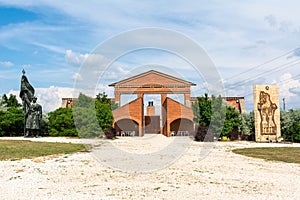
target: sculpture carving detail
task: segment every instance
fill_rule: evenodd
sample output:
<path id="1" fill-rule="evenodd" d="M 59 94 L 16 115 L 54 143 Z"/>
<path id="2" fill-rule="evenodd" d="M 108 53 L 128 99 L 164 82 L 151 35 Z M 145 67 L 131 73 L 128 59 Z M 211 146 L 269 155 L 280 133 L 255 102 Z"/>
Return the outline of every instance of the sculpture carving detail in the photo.
<path id="1" fill-rule="evenodd" d="M 261 120 L 260 122 L 261 134 L 264 135 L 276 135 L 277 130 L 277 126 L 274 119 L 275 110 L 277 109 L 277 105 L 271 101 L 270 94 L 266 92 L 262 91 L 261 90 L 259 98 L 259 102 L 257 106 L 259 111 Z"/>

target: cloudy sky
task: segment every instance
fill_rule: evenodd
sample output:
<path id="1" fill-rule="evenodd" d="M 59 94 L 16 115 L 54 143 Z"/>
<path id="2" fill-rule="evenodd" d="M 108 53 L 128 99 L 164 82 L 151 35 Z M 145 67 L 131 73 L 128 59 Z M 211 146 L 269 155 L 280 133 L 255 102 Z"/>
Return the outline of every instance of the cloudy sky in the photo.
<path id="1" fill-rule="evenodd" d="M 95 93 L 104 91 L 112 97 L 113 89 L 107 85 L 137 73 L 153 69 L 172 74 L 197 84 L 192 91 L 193 96 L 200 96 L 209 91 L 209 83 L 201 66 L 194 66 L 189 59 L 167 48 L 173 45 L 185 49 L 186 45 L 170 36 L 165 38 L 156 33 L 151 36 L 151 40 L 159 41 L 168 47 L 164 48 L 138 48 L 111 58 L 102 51 L 111 52 L 111 48 L 116 51 L 137 41 L 147 40 L 143 34 L 134 34 L 127 40 L 114 40 L 119 36 L 135 30 L 153 28 L 170 31 L 185 36 L 202 48 L 207 55 L 198 55 L 200 60 L 205 61 L 202 57 L 208 56 L 214 64 L 217 72 L 216 76 L 224 88 L 223 94 L 227 96 L 245 96 L 247 112 L 253 109 L 253 84 L 278 84 L 280 89 L 280 102 L 285 97 L 287 109 L 294 108 L 299 108 L 300 94 L 300 23 L 299 10 L 300 4 L 297 0 L 279 1 L 274 0 L 256 1 L 149 1 L 131 1 L 127 0 L 113 1 L 97 1 L 15 0 L 0 0 L 0 95 L 12 93 L 18 95 L 23 67 L 30 82 L 36 89 L 36 93 L 46 112 L 54 110 L 60 106 L 62 97 L 72 97 L 78 84 L 91 76 L 90 81 L 94 82 L 91 88 L 85 88 L 84 93 L 91 89 Z M 103 47 L 107 42 L 110 47 Z"/>

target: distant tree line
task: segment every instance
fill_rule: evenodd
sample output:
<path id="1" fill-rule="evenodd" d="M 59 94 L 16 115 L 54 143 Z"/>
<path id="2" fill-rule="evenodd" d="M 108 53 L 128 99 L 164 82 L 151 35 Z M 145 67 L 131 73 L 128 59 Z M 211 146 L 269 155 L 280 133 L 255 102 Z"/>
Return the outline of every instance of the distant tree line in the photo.
<path id="1" fill-rule="evenodd" d="M 109 99 L 105 93 L 99 93 L 96 98 L 96 101 L 89 97 L 81 93 L 78 98 L 78 100 L 74 102 L 73 109 L 69 108 L 59 108 L 54 111 L 47 114 L 43 114 L 42 128 L 41 132 L 45 135 L 54 136 L 69 136 L 92 137 L 96 137 L 102 134 L 112 126 L 113 120 L 112 109 L 116 109 L 117 104 Z M 4 94 L 0 100 L 0 136 L 22 136 L 24 127 L 24 115 L 21 106 L 18 102 L 15 95 L 10 95 L 9 98 Z"/>
<path id="2" fill-rule="evenodd" d="M 18 136 L 22 134 L 23 134 L 24 122 L 24 116 L 23 111 L 20 104 L 18 102 L 15 95 L 11 94 L 8 98 L 5 94 L 1 97 L 0 102 L 0 136 Z"/>
<path id="3" fill-rule="evenodd" d="M 111 129 L 113 120 L 112 110 L 118 107 L 116 103 L 110 100 L 105 93 L 99 93 L 95 100 L 81 93 L 78 98 L 74 103 L 73 109 L 69 108 L 59 108 L 54 111 L 47 114 L 43 114 L 42 129 L 43 135 L 58 136 L 67 136 L 96 137 L 101 135 L 106 131 Z M 197 126 L 195 140 L 214 139 L 215 137 L 222 138 L 227 138 L 233 140 L 240 138 L 243 139 L 254 139 L 254 112 L 240 114 L 234 107 L 227 105 L 220 96 L 216 97 L 214 96 L 210 97 L 206 94 L 197 98 L 197 102 L 191 105 L 195 116 L 194 121 Z M 24 115 L 21 106 L 18 102 L 15 95 L 10 94 L 8 98 L 5 94 L 0 98 L 0 136 L 22 136 L 24 128 Z M 296 142 L 300 142 L 300 109 L 294 110 L 292 109 L 288 111 L 281 111 L 280 119 L 281 121 L 281 135 L 287 141 Z"/>
<path id="4" fill-rule="evenodd" d="M 254 118 L 254 112 L 240 114 L 235 108 L 229 105 L 222 100 L 221 96 L 216 97 L 214 96 L 210 97 L 206 94 L 203 96 L 197 98 L 197 102 L 192 105 L 192 108 L 195 116 L 194 121 L 197 125 L 197 129 L 195 135 L 195 139 L 203 141 L 206 137 L 206 140 L 212 140 L 217 137 L 220 138 L 224 137 L 233 140 L 237 139 L 254 140 L 255 135 Z M 300 142 L 300 110 L 294 110 L 292 109 L 288 111 L 281 111 L 280 117 L 281 125 L 281 134 L 284 140 L 294 142 Z"/>

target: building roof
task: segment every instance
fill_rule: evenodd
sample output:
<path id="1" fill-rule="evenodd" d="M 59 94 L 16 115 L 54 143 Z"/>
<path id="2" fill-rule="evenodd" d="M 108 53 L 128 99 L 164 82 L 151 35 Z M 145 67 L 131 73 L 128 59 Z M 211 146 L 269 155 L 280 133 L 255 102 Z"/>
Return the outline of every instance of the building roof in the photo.
<path id="1" fill-rule="evenodd" d="M 173 76 L 160 72 L 154 70 L 150 70 L 150 71 L 145 72 L 128 78 L 111 84 L 108 86 L 111 86 L 116 87 L 114 86 L 125 84 L 134 80 L 143 79 L 148 76 L 152 75 L 156 75 L 164 78 L 167 79 L 177 82 L 181 84 L 192 86 L 194 86 L 197 84 L 178 78 Z M 165 82 L 158 83 L 160 82 L 157 79 L 155 83 L 163 85 Z M 145 84 L 147 84 L 146 82 Z"/>

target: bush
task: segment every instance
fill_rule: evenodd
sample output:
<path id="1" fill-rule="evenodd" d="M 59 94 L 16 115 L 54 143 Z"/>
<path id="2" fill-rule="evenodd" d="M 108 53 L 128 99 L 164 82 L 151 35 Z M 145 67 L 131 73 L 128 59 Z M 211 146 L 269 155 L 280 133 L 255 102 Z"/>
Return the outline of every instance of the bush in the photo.
<path id="1" fill-rule="evenodd" d="M 19 136 L 23 135 L 24 127 L 24 115 L 22 109 L 15 107 L 10 107 L 5 111 L 1 111 L 0 109 L 0 136 Z"/>
<path id="2" fill-rule="evenodd" d="M 107 139 L 112 139 L 116 138 L 116 129 L 111 127 L 104 132 L 104 133 Z"/>
<path id="3" fill-rule="evenodd" d="M 203 126 L 199 126 L 197 129 L 196 133 L 195 134 L 195 141 L 213 142 L 214 140 L 214 135 L 210 129 L 207 128 L 209 127 Z"/>
<path id="4" fill-rule="evenodd" d="M 73 111 L 69 108 L 61 108 L 49 113 L 49 127 L 48 125 L 49 135 L 52 136 L 78 136 L 78 133 L 74 123 L 72 112 Z"/>
<path id="5" fill-rule="evenodd" d="M 234 130 L 232 130 L 229 134 L 229 138 L 231 141 L 238 140 L 239 139 L 239 135 L 240 135 L 238 131 Z"/>
<path id="6" fill-rule="evenodd" d="M 248 141 L 250 137 L 250 135 L 244 134 L 241 135 L 241 140 L 245 140 Z"/>

